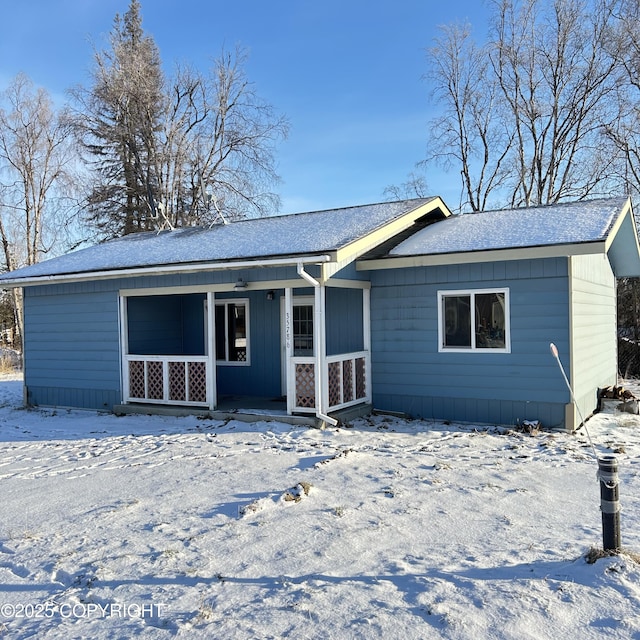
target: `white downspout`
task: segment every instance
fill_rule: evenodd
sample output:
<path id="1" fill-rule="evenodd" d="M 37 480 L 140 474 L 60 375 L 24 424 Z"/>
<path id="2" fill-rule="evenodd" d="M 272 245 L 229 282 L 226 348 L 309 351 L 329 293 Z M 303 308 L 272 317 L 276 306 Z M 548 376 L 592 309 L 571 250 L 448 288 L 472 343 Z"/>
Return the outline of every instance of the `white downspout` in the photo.
<path id="1" fill-rule="evenodd" d="M 325 300 L 320 282 L 314 278 L 304 270 L 304 264 L 301 262 L 297 262 L 297 273 L 314 287 L 315 299 L 315 325 L 318 333 L 316 361 L 318 363 L 316 379 L 316 416 L 322 420 L 334 426 L 338 424 L 337 420 L 323 413 L 323 403 L 324 399 L 323 386 L 323 380 L 326 352 L 325 306 Z"/>

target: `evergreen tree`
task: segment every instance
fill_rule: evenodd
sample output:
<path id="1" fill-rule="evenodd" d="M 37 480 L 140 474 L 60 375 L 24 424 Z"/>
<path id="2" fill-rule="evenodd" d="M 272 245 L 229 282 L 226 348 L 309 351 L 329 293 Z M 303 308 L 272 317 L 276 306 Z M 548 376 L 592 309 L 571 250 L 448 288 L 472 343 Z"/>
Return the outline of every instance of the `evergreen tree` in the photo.
<path id="1" fill-rule="evenodd" d="M 110 37 L 111 50 L 96 52 L 92 86 L 88 89 L 81 89 L 76 93 L 81 105 L 80 116 L 76 120 L 82 142 L 88 151 L 91 165 L 95 172 L 88 198 L 89 218 L 102 235 L 111 237 L 153 228 L 154 204 L 153 194 L 158 182 L 154 167 L 157 150 L 157 134 L 161 127 L 165 107 L 164 86 L 165 82 L 158 49 L 152 37 L 145 35 L 143 30 L 140 3 L 136 0 L 132 0 L 125 16 L 116 15 Z"/>
<path id="2" fill-rule="evenodd" d="M 269 188 L 279 180 L 275 170 L 274 148 L 276 141 L 286 136 L 288 123 L 257 95 L 244 74 L 245 53 L 239 48 L 232 54 L 223 52 L 207 74 L 189 69 L 178 69 L 174 78 L 166 79 L 162 71 L 160 56 L 154 40 L 143 32 L 139 0 L 132 0 L 124 17 L 116 16 L 108 50 L 96 53 L 91 87 L 77 89 L 76 127 L 92 166 L 89 193 L 87 200 L 88 220 L 100 238 L 115 237 L 137 231 L 211 223 L 221 211 L 227 220 L 270 212 L 279 206 L 279 199 Z"/>

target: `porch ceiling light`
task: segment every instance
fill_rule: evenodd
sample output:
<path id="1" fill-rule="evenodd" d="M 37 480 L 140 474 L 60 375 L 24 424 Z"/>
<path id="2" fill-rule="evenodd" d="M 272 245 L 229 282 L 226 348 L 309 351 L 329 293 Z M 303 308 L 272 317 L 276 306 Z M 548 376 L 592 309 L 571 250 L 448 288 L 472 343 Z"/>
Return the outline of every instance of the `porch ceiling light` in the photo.
<path id="1" fill-rule="evenodd" d="M 247 282 L 245 282 L 242 278 L 238 278 L 238 279 L 234 287 L 234 291 L 236 291 L 236 292 L 245 290 L 247 287 Z"/>

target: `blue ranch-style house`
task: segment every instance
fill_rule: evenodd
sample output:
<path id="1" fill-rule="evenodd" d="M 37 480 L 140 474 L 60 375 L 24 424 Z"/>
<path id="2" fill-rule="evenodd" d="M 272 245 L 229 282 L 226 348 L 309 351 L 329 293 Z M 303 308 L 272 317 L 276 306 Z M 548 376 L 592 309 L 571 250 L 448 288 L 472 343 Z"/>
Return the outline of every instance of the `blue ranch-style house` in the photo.
<path id="1" fill-rule="evenodd" d="M 215 412 L 234 406 L 250 410 L 262 400 L 293 416 L 310 416 L 314 421 L 335 424 L 342 411 L 371 408 L 430 419 L 511 425 L 537 419 L 546 427 L 573 429 L 596 409 L 598 388 L 617 383 L 616 277 L 640 276 L 640 250 L 630 199 L 618 198 L 453 216 L 443 201 L 436 197 L 248 220 L 202 228 L 136 234 L 84 249 L 0 276 L 0 286 L 24 288 L 24 366 L 25 400 L 28 405 L 85 408 L 120 412 L 164 410 Z M 575 405 L 548 346 L 555 342 L 575 395 Z"/>

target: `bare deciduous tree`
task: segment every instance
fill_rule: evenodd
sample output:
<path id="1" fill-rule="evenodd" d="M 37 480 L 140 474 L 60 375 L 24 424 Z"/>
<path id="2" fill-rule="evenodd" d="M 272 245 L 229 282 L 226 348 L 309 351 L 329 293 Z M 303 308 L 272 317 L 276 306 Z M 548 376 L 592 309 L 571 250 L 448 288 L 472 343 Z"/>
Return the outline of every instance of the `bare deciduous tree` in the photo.
<path id="1" fill-rule="evenodd" d="M 54 246 L 59 237 L 58 230 L 64 227 L 70 210 L 69 196 L 71 192 L 69 169 L 72 160 L 69 123 L 65 113 L 55 111 L 48 93 L 43 89 L 36 89 L 26 76 L 18 75 L 1 96 L 6 108 L 0 108 L 0 237 L 6 269 L 10 270 L 35 263 Z M 21 336 L 22 319 L 19 291 L 14 289 L 13 307 L 16 318 L 16 328 Z"/>
<path id="2" fill-rule="evenodd" d="M 496 205 L 525 206 L 586 198 L 611 191 L 618 157 L 606 131 L 617 126 L 620 114 L 618 96 L 622 70 L 611 47 L 615 7 L 621 0 L 492 0 L 491 38 L 481 48 L 473 42 L 468 26 L 447 26 L 429 51 L 429 76 L 442 111 L 432 122 L 427 163 L 435 161 L 461 171 L 461 207 L 477 211 Z"/>
<path id="3" fill-rule="evenodd" d="M 416 172 L 411 172 L 404 183 L 397 185 L 390 185 L 386 187 L 383 194 L 386 199 L 399 201 L 400 200 L 418 198 L 424 198 L 429 196 L 427 182 L 425 176 Z"/>
<path id="4" fill-rule="evenodd" d="M 538 0 L 494 0 L 494 25 L 495 39 L 491 47 L 491 59 L 509 119 L 516 133 L 510 201 L 513 206 L 553 203 L 563 200 L 582 199 L 606 189 L 614 158 L 603 132 L 618 116 L 615 98 L 619 68 L 606 46 L 611 29 L 613 3 L 608 0 L 557 0 L 553 2 Z"/>
<path id="5" fill-rule="evenodd" d="M 619 161 L 616 174 L 619 184 L 619 188 L 630 194 L 636 195 L 640 193 L 640 109 L 639 105 L 640 95 L 640 6 L 636 0 L 620 0 L 616 7 L 615 13 L 614 28 L 608 41 L 608 49 L 620 66 L 621 76 L 617 90 L 619 109 L 619 117 L 614 121 L 607 124 L 606 132 L 618 153 Z"/>
<path id="6" fill-rule="evenodd" d="M 427 51 L 430 69 L 427 75 L 433 86 L 433 95 L 442 108 L 442 113 L 432 120 L 430 128 L 429 153 L 423 166 L 435 161 L 446 169 L 454 167 L 460 171 L 461 181 L 461 206 L 476 211 L 484 209 L 490 196 L 502 186 L 506 177 L 505 162 L 511 148 L 513 136 L 505 124 L 498 97 L 498 86 L 491 73 L 489 54 L 485 48 L 478 48 L 471 38 L 470 26 L 453 24 L 441 28 L 441 35 Z"/>
<path id="7" fill-rule="evenodd" d="M 170 93 L 172 97 L 158 145 L 160 151 L 156 156 L 156 173 L 160 176 L 158 196 L 173 226 L 187 226 L 209 223 L 217 214 L 218 207 L 230 220 L 268 212 L 278 207 L 279 199 L 269 189 L 278 179 L 275 170 L 274 144 L 286 135 L 287 125 L 285 118 L 276 115 L 272 107 L 259 98 L 243 71 L 247 55 L 239 47 L 233 54 L 224 51 L 207 74 L 182 69 L 178 71 Z"/>

